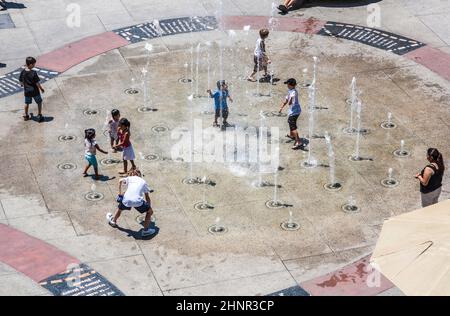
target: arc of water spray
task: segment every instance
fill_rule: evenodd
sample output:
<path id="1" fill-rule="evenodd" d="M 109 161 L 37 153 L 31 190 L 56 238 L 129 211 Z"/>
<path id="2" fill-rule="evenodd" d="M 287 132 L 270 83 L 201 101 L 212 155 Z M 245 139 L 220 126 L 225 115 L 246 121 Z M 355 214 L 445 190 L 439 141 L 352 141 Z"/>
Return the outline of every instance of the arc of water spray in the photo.
<path id="1" fill-rule="evenodd" d="M 261 110 L 259 114 L 260 116 L 260 121 L 259 140 L 259 147 L 258 168 L 259 173 L 258 178 L 258 186 L 263 186 L 262 173 L 261 157 L 262 153 L 261 151 L 262 145 L 263 133 L 263 129 L 265 125 L 265 122 L 266 118 L 262 110 Z"/>
<path id="2" fill-rule="evenodd" d="M 355 130 L 353 124 L 355 123 L 353 122 L 354 116 L 354 112 L 356 108 L 357 102 L 356 97 L 357 99 L 356 84 L 356 79 L 354 76 L 352 79 L 351 86 L 351 90 L 350 109 L 350 116 L 349 131 L 350 133 L 354 131 Z"/>
<path id="3" fill-rule="evenodd" d="M 360 160 L 360 141 L 361 133 L 357 132 L 356 138 L 355 151 L 354 157 L 356 160 Z M 362 105 L 360 101 L 357 101 L 357 131 L 360 131 L 361 129 L 361 119 Z"/>
<path id="4" fill-rule="evenodd" d="M 327 131 L 325 133 L 325 138 L 328 149 L 329 163 L 329 169 L 330 183 L 332 187 L 336 185 L 337 183 L 336 179 L 335 178 L 335 155 L 334 153 L 330 135 L 329 135 Z"/>
<path id="5" fill-rule="evenodd" d="M 308 88 L 309 106 L 309 122 L 308 131 L 309 135 L 308 154 L 307 165 L 310 167 L 314 166 L 315 164 L 312 154 L 313 146 L 312 147 L 313 141 L 314 128 L 315 96 L 315 84 L 313 84 Z"/>
<path id="6" fill-rule="evenodd" d="M 147 68 L 142 68 L 141 72 L 143 76 L 143 90 L 144 106 L 145 108 L 149 108 L 148 103 L 148 75 L 147 77 L 148 72 Z"/>

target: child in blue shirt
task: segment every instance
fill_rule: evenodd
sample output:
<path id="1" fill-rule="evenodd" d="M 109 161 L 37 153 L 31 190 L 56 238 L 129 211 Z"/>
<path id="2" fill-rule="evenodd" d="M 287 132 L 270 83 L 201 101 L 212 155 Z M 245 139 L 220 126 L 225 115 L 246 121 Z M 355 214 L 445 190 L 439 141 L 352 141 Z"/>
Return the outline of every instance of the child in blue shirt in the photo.
<path id="1" fill-rule="evenodd" d="M 219 127 L 217 120 L 221 115 L 223 120 L 223 126 L 226 127 L 230 126 L 227 121 L 228 115 L 229 114 L 227 100 L 228 98 L 232 103 L 233 101 L 229 93 L 228 87 L 224 79 L 217 82 L 217 90 L 215 90 L 213 94 L 209 88 L 207 91 L 212 99 L 213 97 L 215 101 L 215 119 L 213 125 L 215 127 Z"/>

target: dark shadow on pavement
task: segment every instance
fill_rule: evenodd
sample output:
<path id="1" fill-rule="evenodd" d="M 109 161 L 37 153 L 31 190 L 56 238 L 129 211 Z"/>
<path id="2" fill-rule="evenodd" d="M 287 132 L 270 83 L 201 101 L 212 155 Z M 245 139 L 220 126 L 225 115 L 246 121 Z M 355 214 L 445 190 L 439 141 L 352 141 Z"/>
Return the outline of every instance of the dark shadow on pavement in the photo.
<path id="1" fill-rule="evenodd" d="M 309 7 L 334 7 L 339 8 L 356 7 L 369 5 L 369 4 L 381 2 L 383 0 L 326 0 L 324 1 L 320 0 L 307 0 L 303 6 L 304 7 L 308 8 Z"/>
<path id="2" fill-rule="evenodd" d="M 382 1 L 383 0 L 324 0 L 326 1 L 318 0 L 307 0 L 305 1 L 299 0 L 295 6 L 288 11 L 291 12 L 296 11 L 302 8 L 323 7 L 342 8 L 346 8 L 364 6 Z M 288 13 L 279 12 L 280 15 L 287 15 Z M 280 1 L 280 4 L 285 2 L 284 1 Z"/>
<path id="3" fill-rule="evenodd" d="M 6 68 L 7 65 L 3 63 L 0 63 L 0 68 Z"/>
<path id="4" fill-rule="evenodd" d="M 95 177 L 95 175 L 91 175 L 91 178 L 94 180 L 104 182 L 110 181 L 116 179 L 116 177 L 115 176 L 111 177 L 105 175 L 101 175 L 98 179 L 93 178 Z"/>
<path id="5" fill-rule="evenodd" d="M 12 2 L 8 1 L 4 1 L 3 3 L 8 10 L 11 9 L 23 9 L 27 8 L 24 4 L 20 3 Z"/>
<path id="6" fill-rule="evenodd" d="M 54 120 L 54 117 L 50 116 L 44 116 L 43 114 L 42 121 L 40 122 L 39 121 L 38 117 L 33 115 L 33 113 L 30 113 L 30 119 L 34 121 L 34 122 L 42 123 L 48 123 Z"/>
<path id="7" fill-rule="evenodd" d="M 136 240 L 151 240 L 159 234 L 159 228 L 154 225 L 156 224 L 152 222 L 150 227 L 154 229 L 155 229 L 155 233 L 152 235 L 144 237 L 141 235 L 141 231 L 143 230 L 137 231 L 135 231 L 128 229 L 120 227 L 117 227 L 118 230 L 122 232 L 127 233 L 127 236 L 130 237 L 134 238 Z"/>

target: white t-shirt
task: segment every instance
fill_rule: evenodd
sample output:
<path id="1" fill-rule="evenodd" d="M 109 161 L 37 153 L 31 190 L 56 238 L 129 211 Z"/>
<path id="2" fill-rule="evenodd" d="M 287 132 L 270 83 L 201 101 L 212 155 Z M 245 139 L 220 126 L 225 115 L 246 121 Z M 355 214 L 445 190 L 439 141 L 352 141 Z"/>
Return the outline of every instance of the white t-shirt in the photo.
<path id="1" fill-rule="evenodd" d="M 85 139 L 85 154 L 88 155 L 96 155 L 96 146 L 97 144 L 95 140 L 92 141 L 92 142 L 87 139 Z"/>
<path id="2" fill-rule="evenodd" d="M 144 199 L 144 194 L 150 192 L 149 188 L 145 180 L 137 176 L 133 176 L 125 178 L 121 181 L 127 185 L 127 189 L 123 197 L 122 203 L 127 207 L 138 207 L 143 205 Z"/>
<path id="3" fill-rule="evenodd" d="M 291 89 L 288 91 L 288 95 L 286 97 L 286 102 L 287 100 L 289 104 L 292 99 L 292 103 L 290 106 L 288 115 L 290 116 L 295 115 L 299 115 L 301 112 L 301 107 L 299 102 L 299 98 L 298 91 L 295 89 Z"/>
<path id="4" fill-rule="evenodd" d="M 256 45 L 255 49 L 254 54 L 256 57 L 261 59 L 263 57 L 264 53 L 262 49 L 262 41 L 264 41 L 260 38 L 256 41 Z"/>

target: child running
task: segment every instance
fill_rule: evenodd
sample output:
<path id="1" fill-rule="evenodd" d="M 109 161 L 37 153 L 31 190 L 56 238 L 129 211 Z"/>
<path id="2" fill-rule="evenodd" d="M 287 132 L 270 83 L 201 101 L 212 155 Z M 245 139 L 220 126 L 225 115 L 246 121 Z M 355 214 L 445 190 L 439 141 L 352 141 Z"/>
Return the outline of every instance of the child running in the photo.
<path id="1" fill-rule="evenodd" d="M 223 127 L 228 127 L 230 126 L 227 120 L 229 113 L 227 101 L 228 98 L 232 103 L 233 101 L 230 95 L 228 90 L 228 86 L 224 80 L 219 80 L 217 83 L 217 90 L 215 90 L 213 94 L 209 88 L 207 91 L 212 99 L 213 97 L 215 101 L 215 119 L 213 125 L 215 127 L 219 127 L 218 120 L 219 117 L 222 117 L 223 123 Z"/>
<path id="2" fill-rule="evenodd" d="M 118 145 L 119 141 L 119 137 L 118 132 L 120 117 L 120 111 L 114 108 L 111 112 L 112 119 L 108 122 L 108 130 L 110 138 L 110 143 L 114 153 L 118 152 L 117 151 L 117 149 L 113 146 Z"/>
<path id="3" fill-rule="evenodd" d="M 32 57 L 26 57 L 26 68 L 20 73 L 19 80 L 24 89 L 25 103 L 23 120 L 27 121 L 31 118 L 28 113 L 29 109 L 29 105 L 31 104 L 33 99 L 37 103 L 38 107 L 38 121 L 43 123 L 42 108 L 42 101 L 41 93 L 45 92 L 40 83 L 40 79 L 37 73 L 34 69 L 36 63 L 36 59 Z"/>
<path id="4" fill-rule="evenodd" d="M 117 222 L 123 210 L 130 210 L 133 206 L 139 213 L 146 214 L 144 222 L 144 228 L 141 233 L 143 237 L 153 235 L 157 230 L 150 228 L 151 218 L 153 212 L 149 195 L 153 191 L 149 189 L 148 185 L 142 177 L 141 173 L 138 169 L 134 169 L 129 172 L 128 177 L 119 181 L 119 193 L 117 198 L 118 208 L 115 215 L 113 217 L 112 213 L 107 213 L 106 217 L 110 225 L 117 228 Z M 127 189 L 122 196 L 122 185 L 127 185 Z"/>
<path id="5" fill-rule="evenodd" d="M 269 29 L 264 28 L 259 31 L 260 37 L 256 42 L 256 45 L 254 53 L 254 69 L 252 74 L 248 77 L 248 81 L 256 82 L 255 76 L 259 71 L 264 70 L 264 78 L 267 78 L 268 74 L 267 67 L 271 62 L 266 53 L 266 49 L 265 42 L 269 35 Z"/>
<path id="6" fill-rule="evenodd" d="M 119 143 L 113 147 L 114 149 L 123 148 L 123 153 L 122 151 L 123 159 L 123 164 L 124 168 L 123 172 L 119 172 L 120 175 L 125 176 L 128 172 L 128 161 L 130 161 L 133 169 L 137 169 L 134 162 L 135 158 L 134 150 L 130 140 L 130 135 L 131 137 L 130 130 L 131 125 L 127 118 L 122 118 L 119 122 L 118 134 L 119 138 Z"/>
<path id="7" fill-rule="evenodd" d="M 291 148 L 295 150 L 299 149 L 303 149 L 303 145 L 300 139 L 297 126 L 297 121 L 301 113 L 301 107 L 299 102 L 298 93 L 296 89 L 297 82 L 295 78 L 291 78 L 284 82 L 288 87 L 288 94 L 285 99 L 285 100 L 281 106 L 279 113 L 281 113 L 286 105 L 289 105 L 288 122 L 290 130 L 290 134 L 285 135 L 295 141 L 294 146 Z"/>
<path id="8" fill-rule="evenodd" d="M 96 134 L 95 129 L 90 128 L 90 129 L 85 130 L 85 159 L 87 160 L 88 164 L 85 168 L 83 174 L 84 178 L 88 176 L 87 172 L 90 167 L 93 166 L 95 174 L 94 179 L 97 180 L 101 177 L 98 173 L 98 163 L 96 157 L 96 151 L 98 150 L 103 153 L 107 155 L 107 152 L 102 150 L 99 146 L 95 140 L 95 138 Z"/>

